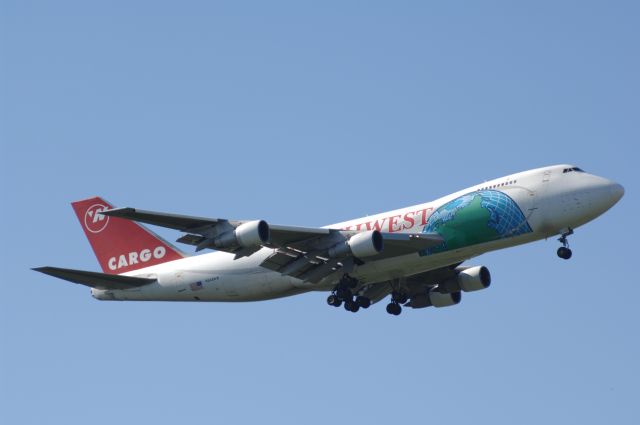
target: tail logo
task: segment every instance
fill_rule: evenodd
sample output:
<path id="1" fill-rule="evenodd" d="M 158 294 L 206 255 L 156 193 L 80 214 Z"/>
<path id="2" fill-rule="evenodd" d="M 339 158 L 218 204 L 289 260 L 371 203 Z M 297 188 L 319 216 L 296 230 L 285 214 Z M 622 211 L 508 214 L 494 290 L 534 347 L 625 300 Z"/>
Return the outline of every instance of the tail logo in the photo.
<path id="1" fill-rule="evenodd" d="M 152 250 L 148 249 L 143 249 L 139 252 L 129 252 L 128 255 L 123 254 L 118 256 L 118 258 L 112 256 L 108 261 L 108 265 L 109 269 L 115 271 L 119 269 L 141 263 L 147 262 L 153 259 L 162 259 L 166 253 L 166 248 L 162 246 L 159 246 Z"/>
<path id="2" fill-rule="evenodd" d="M 94 233 L 98 233 L 102 231 L 107 225 L 110 217 L 100 214 L 103 211 L 110 209 L 109 207 L 102 204 L 94 204 L 87 209 L 85 213 L 84 219 L 84 223 L 85 227 L 89 232 Z"/>

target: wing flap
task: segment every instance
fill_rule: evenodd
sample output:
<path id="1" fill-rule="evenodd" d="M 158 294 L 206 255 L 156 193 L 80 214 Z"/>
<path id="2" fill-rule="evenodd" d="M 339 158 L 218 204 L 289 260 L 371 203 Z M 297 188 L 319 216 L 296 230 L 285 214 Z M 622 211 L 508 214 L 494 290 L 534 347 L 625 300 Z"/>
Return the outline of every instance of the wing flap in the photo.
<path id="1" fill-rule="evenodd" d="M 108 274 L 81 270 L 52 267 L 44 267 L 34 268 L 33 270 L 74 283 L 83 285 L 98 289 L 130 289 L 146 285 L 155 282 L 156 279 L 117 275 Z"/>
<path id="2" fill-rule="evenodd" d="M 387 258 L 416 253 L 442 244 L 444 240 L 440 235 L 433 233 L 382 233 L 384 244 L 383 252 L 372 258 L 377 259 Z"/>
<path id="3" fill-rule="evenodd" d="M 440 244 L 444 241 L 441 236 L 436 234 L 414 233 L 381 233 L 384 245 L 383 251 L 379 254 L 365 259 L 357 259 L 350 257 L 338 260 L 329 258 L 326 254 L 326 250 L 336 242 L 336 237 L 349 237 L 349 232 L 342 232 L 344 234 L 333 237 L 329 234 L 314 240 L 304 239 L 289 245 L 281 247 L 263 261 L 262 266 L 285 275 L 316 283 L 337 271 L 350 272 L 354 263 L 366 261 L 373 261 L 405 255 L 414 254 Z M 342 233 L 334 229 L 333 232 Z"/>
<path id="4" fill-rule="evenodd" d="M 270 225 L 271 235 L 271 243 L 275 246 L 279 247 L 288 246 L 295 248 L 296 246 L 296 242 L 303 242 L 307 245 L 313 238 L 317 239 L 329 236 L 332 232 L 336 232 L 338 231 L 326 228 L 312 228 L 291 226 L 275 225 Z"/>

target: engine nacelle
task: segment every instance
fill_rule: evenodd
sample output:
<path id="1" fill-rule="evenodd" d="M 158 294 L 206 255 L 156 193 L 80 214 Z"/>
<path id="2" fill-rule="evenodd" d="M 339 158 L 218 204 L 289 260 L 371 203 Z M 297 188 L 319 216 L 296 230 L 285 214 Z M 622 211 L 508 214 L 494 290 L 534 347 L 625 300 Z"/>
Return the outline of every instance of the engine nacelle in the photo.
<path id="1" fill-rule="evenodd" d="M 413 295 L 409 304 L 413 308 L 423 308 L 431 306 L 438 307 L 438 308 L 450 306 L 458 304 L 461 300 L 461 292 L 459 291 L 448 293 L 442 293 L 436 290 L 430 290 L 432 291 Z"/>
<path id="2" fill-rule="evenodd" d="M 223 234 L 214 239 L 214 243 L 217 248 L 230 248 L 234 247 L 249 248 L 256 247 L 268 242 L 270 239 L 270 232 L 269 225 L 263 220 L 256 220 L 242 224 L 233 230 Z"/>
<path id="3" fill-rule="evenodd" d="M 429 291 L 429 298 L 431 305 L 438 308 L 450 306 L 458 304 L 461 300 L 461 292 L 452 292 L 447 294 L 443 294 L 437 291 Z"/>
<path id="4" fill-rule="evenodd" d="M 489 270 L 484 266 L 473 266 L 475 267 L 463 268 L 458 268 L 459 271 L 456 277 L 445 282 L 439 285 L 439 291 L 444 293 L 460 291 L 469 292 L 485 289 L 491 285 L 491 276 Z"/>
<path id="5" fill-rule="evenodd" d="M 349 240 L 340 243 L 329 249 L 328 253 L 331 258 L 340 258 L 352 255 L 358 258 L 364 258 L 376 255 L 382 252 L 383 248 L 383 238 L 381 233 L 376 230 L 354 234 Z"/>

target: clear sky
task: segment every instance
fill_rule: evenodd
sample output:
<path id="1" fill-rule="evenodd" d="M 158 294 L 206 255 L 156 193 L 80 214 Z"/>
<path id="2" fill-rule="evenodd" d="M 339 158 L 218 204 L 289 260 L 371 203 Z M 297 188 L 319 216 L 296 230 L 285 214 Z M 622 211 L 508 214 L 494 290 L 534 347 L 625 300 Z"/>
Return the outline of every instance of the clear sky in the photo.
<path id="1" fill-rule="evenodd" d="M 640 112 L 640 5 L 636 1 L 427 2 L 51 1 L 5 0 L 0 3 L 0 130 L 2 270 L 0 305 L 0 422 L 8 424 L 219 423 L 237 424 L 418 423 L 458 424 L 639 423 L 640 291 L 637 269 L 638 151 Z M 98 264 L 68 203 L 98 194 L 117 205 L 204 216 L 267 220 L 272 223 L 317 226 L 427 201 L 488 179 L 540 166 L 567 162 L 623 183 L 627 196 L 613 209 L 571 237 L 574 258 L 569 263 L 556 258 L 557 241 L 551 240 L 485 255 L 469 263 L 489 266 L 494 280 L 489 290 L 465 295 L 460 305 L 443 309 L 406 310 L 400 317 L 389 317 L 382 303 L 356 315 L 326 306 L 323 292 L 251 304 L 98 302 L 90 297 L 88 289 L 29 271 L 30 267 L 51 265 L 99 271 Z M 160 228 L 159 233 L 172 241 L 180 235 Z"/>

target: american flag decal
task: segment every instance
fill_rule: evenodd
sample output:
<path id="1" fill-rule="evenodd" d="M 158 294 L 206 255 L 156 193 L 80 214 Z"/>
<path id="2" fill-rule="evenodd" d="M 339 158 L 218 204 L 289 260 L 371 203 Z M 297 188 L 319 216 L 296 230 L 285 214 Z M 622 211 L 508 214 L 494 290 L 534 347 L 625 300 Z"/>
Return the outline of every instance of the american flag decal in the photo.
<path id="1" fill-rule="evenodd" d="M 190 289 L 193 291 L 197 291 L 203 289 L 203 285 L 202 281 L 200 281 L 190 284 Z"/>

